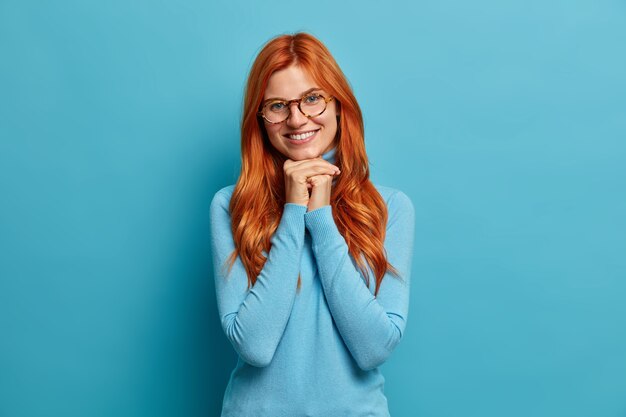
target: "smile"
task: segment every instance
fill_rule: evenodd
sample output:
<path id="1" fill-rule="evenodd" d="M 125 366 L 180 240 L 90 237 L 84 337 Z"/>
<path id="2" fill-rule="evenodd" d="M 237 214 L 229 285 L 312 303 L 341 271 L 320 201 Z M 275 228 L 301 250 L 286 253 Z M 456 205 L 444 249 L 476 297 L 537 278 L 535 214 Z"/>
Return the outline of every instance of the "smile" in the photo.
<path id="1" fill-rule="evenodd" d="M 292 142 L 302 142 L 306 141 L 310 139 L 316 134 L 319 129 L 318 130 L 310 131 L 302 133 L 295 134 L 291 134 L 283 135 Z"/>

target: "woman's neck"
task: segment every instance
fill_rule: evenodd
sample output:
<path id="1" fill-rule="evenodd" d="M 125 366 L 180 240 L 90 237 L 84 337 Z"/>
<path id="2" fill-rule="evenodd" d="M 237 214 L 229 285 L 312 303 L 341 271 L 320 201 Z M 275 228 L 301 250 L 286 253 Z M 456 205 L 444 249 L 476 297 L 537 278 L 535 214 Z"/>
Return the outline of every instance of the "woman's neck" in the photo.
<path id="1" fill-rule="evenodd" d="M 322 155 L 322 158 L 327 161 L 333 164 L 334 164 L 336 159 L 335 160 L 336 147 L 333 147 Z"/>

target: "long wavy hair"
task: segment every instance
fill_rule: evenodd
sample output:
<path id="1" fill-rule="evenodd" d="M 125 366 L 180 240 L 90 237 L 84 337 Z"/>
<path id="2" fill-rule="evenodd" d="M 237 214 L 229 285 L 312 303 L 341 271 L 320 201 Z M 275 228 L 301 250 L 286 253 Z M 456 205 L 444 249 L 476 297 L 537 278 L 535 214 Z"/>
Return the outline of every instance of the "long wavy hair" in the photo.
<path id="1" fill-rule="evenodd" d="M 230 201 L 231 224 L 235 248 L 228 261 L 230 269 L 239 256 L 247 273 L 249 288 L 253 286 L 264 265 L 271 246 L 270 239 L 279 224 L 285 202 L 285 191 L 283 167 L 286 158 L 272 146 L 266 133 L 263 120 L 258 115 L 269 78 L 275 72 L 296 64 L 310 75 L 313 80 L 336 99 L 339 123 L 335 140 L 335 164 L 342 170 L 332 188 L 331 197 L 332 212 L 336 224 L 348 247 L 349 252 L 369 287 L 369 266 L 376 280 L 375 296 L 387 270 L 397 276 L 397 272 L 388 261 L 383 244 L 387 220 L 387 209 L 384 201 L 369 179 L 369 166 L 364 143 L 364 128 L 361 110 L 346 78 L 327 48 L 317 38 L 305 33 L 297 33 L 293 35 L 282 35 L 270 40 L 261 50 L 253 63 L 246 86 L 241 126 L 241 171 Z M 299 276 L 297 286 L 299 291 L 301 283 Z"/>

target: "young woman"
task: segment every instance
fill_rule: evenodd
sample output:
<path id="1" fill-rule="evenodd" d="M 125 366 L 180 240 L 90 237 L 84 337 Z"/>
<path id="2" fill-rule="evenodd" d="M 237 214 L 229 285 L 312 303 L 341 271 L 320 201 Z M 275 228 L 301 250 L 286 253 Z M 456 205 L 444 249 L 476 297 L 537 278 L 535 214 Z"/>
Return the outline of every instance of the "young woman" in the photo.
<path id="1" fill-rule="evenodd" d="M 241 130 L 242 168 L 237 184 L 218 190 L 211 205 L 212 244 L 218 310 L 223 328 L 239 357 L 224 396 L 222 416 L 324 416 L 389 416 L 387 401 L 383 391 L 384 379 L 377 367 L 387 359 L 402 337 L 407 320 L 415 212 L 409 199 L 403 192 L 370 183 L 361 110 L 343 73 L 325 46 L 310 34 L 283 35 L 269 41 L 259 53 L 250 71 L 245 96 Z"/>

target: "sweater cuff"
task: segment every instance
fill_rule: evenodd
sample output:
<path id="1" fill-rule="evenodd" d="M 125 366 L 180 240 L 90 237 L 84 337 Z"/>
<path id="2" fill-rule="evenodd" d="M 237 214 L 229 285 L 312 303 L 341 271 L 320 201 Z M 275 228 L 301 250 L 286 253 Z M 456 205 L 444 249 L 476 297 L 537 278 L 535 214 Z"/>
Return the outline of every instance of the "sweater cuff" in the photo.
<path id="1" fill-rule="evenodd" d="M 332 213 L 332 207 L 327 205 L 306 213 L 304 217 L 306 228 L 310 232 L 314 245 L 319 245 L 343 238 L 336 226 Z"/>
<path id="2" fill-rule="evenodd" d="M 299 236 L 304 234 L 304 215 L 308 207 L 291 203 L 286 203 L 284 206 L 283 212 L 277 232 L 280 230 L 295 236 Z"/>

